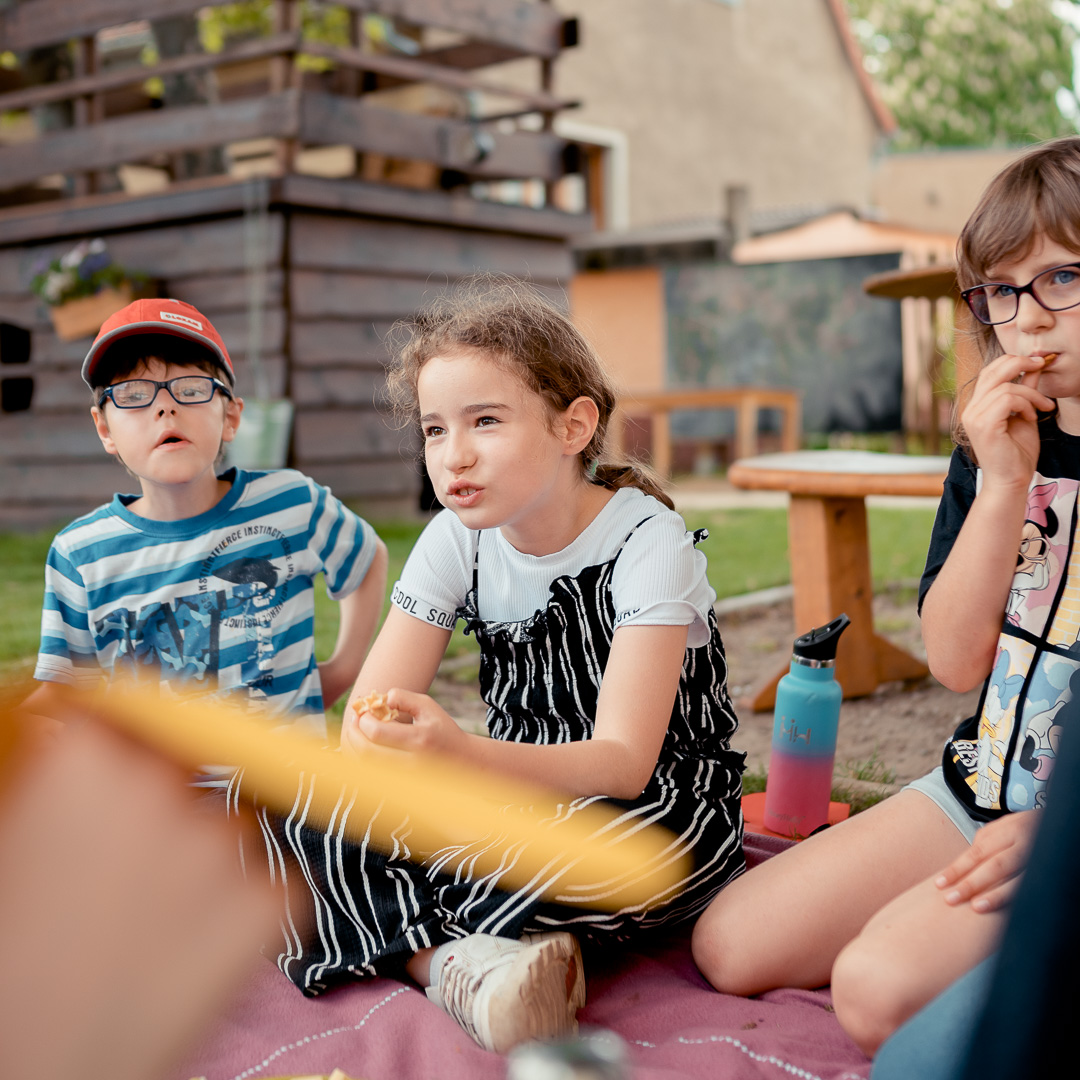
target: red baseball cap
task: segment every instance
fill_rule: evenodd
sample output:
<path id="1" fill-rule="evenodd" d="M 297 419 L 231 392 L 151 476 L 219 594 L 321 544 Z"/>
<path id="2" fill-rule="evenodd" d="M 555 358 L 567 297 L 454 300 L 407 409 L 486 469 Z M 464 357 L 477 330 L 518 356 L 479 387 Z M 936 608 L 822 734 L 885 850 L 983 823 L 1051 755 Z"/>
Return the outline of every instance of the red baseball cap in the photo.
<path id="1" fill-rule="evenodd" d="M 129 304 L 105 321 L 83 363 L 81 374 L 87 385 L 93 388 L 92 375 L 102 358 L 113 344 L 120 339 L 141 334 L 166 334 L 190 340 L 208 349 L 217 358 L 231 386 L 236 382 L 233 367 L 222 338 L 207 318 L 191 305 L 174 299 L 140 299 Z"/>

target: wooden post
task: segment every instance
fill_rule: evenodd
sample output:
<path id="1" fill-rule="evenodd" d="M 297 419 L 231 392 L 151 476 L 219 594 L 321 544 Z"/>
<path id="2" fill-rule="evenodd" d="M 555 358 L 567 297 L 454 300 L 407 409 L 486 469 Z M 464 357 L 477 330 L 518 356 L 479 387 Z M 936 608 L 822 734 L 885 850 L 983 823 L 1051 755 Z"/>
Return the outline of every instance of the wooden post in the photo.
<path id="1" fill-rule="evenodd" d="M 789 508 L 789 553 L 793 591 L 794 636 L 823 625 L 845 612 L 853 621 L 839 642 L 835 674 L 846 698 L 870 695 L 882 682 L 922 678 L 929 672 L 925 664 L 877 635 L 873 630 L 872 583 L 865 498 L 827 497 L 791 494 Z M 754 696 L 751 707 L 756 711 L 770 710 L 775 702 L 776 685 L 786 670 L 786 666 Z"/>
<path id="2" fill-rule="evenodd" d="M 365 13 L 349 9 L 349 44 L 359 52 L 365 53 L 372 49 L 365 24 Z M 354 95 L 359 98 L 367 92 L 369 81 L 374 80 L 375 74 L 351 68 L 350 81 L 349 85 Z M 354 152 L 354 163 L 353 176 L 363 176 L 365 152 L 357 148 Z"/>
<path id="3" fill-rule="evenodd" d="M 941 435 L 938 394 L 942 364 L 942 356 L 939 343 L 941 323 L 938 307 L 939 303 L 938 299 L 930 299 L 930 339 L 927 377 L 929 385 L 929 414 L 927 420 L 927 438 L 924 453 L 933 455 L 940 454 Z"/>
<path id="4" fill-rule="evenodd" d="M 798 395 L 794 395 L 792 400 L 782 409 L 782 425 L 781 448 L 783 452 L 795 452 L 801 449 L 800 445 L 802 428 L 801 411 L 801 399 Z"/>
<path id="5" fill-rule="evenodd" d="M 667 479 L 671 477 L 673 460 L 670 427 L 670 411 L 666 409 L 659 409 L 654 412 L 652 418 L 652 464 L 654 469 L 662 478 Z"/>
<path id="6" fill-rule="evenodd" d="M 978 325 L 964 300 L 957 299 L 954 310 L 954 349 L 956 361 L 956 408 L 959 415 L 969 401 L 974 387 L 974 382 L 983 364 L 983 360 L 978 341 Z"/>
<path id="7" fill-rule="evenodd" d="M 351 48 L 361 50 L 364 33 L 363 28 L 363 16 L 357 11 L 351 9 L 347 11 L 348 29 L 348 40 Z M 350 66 L 342 73 L 343 81 L 343 89 L 346 95 L 357 98 L 362 92 L 362 80 L 361 73 L 355 68 Z"/>
<path id="8" fill-rule="evenodd" d="M 554 64 L 552 59 L 545 57 L 540 59 L 540 87 L 542 92 L 546 94 L 552 94 L 554 79 Z M 557 181 L 548 180 L 544 181 L 544 204 L 548 207 L 555 207 L 555 188 Z M 552 132 L 554 125 L 554 113 L 550 111 L 545 111 L 541 113 L 542 120 L 541 129 L 545 132 Z M 541 0 L 545 4 L 550 5 L 551 0 Z"/>
<path id="9" fill-rule="evenodd" d="M 606 160 L 604 147 L 591 146 L 584 149 L 585 209 L 592 213 L 594 230 L 601 231 L 607 227 L 609 212 L 606 196 Z"/>
<path id="10" fill-rule="evenodd" d="M 797 635 L 830 621 L 845 610 L 855 625 L 872 626 L 872 583 L 868 553 L 868 530 L 865 503 L 862 498 L 822 498 L 794 494 L 790 496 L 789 517 L 789 542 L 793 584 L 797 582 L 794 604 L 794 624 Z M 867 669 L 873 667 L 868 649 L 863 659 Z M 841 640 L 844 644 L 855 639 L 846 633 Z"/>
<path id="11" fill-rule="evenodd" d="M 83 127 L 97 123 L 103 119 L 101 95 L 81 95 L 73 100 L 73 118 L 76 127 Z M 93 75 L 96 70 L 96 45 L 94 35 L 78 38 L 75 44 L 74 57 L 74 74 L 76 78 Z M 90 171 L 77 173 L 74 180 L 75 192 L 77 196 L 92 194 L 97 190 L 99 178 L 97 173 Z"/>
<path id="12" fill-rule="evenodd" d="M 865 504 L 863 498 L 824 498 L 792 494 L 789 507 L 789 554 L 793 592 L 794 637 L 825 624 L 843 612 L 851 618 L 853 624 L 840 640 L 835 675 L 846 697 L 869 695 L 877 685 L 872 625 L 872 584 L 868 553 L 868 537 Z M 754 711 L 764 711 L 774 706 L 776 686 L 786 667 L 753 698 Z"/>
<path id="13" fill-rule="evenodd" d="M 271 94 L 297 87 L 300 81 L 300 73 L 296 67 L 296 52 L 288 51 L 271 61 Z M 274 0 L 274 33 L 288 33 L 300 30 L 300 9 L 295 0 Z M 298 146 L 296 138 L 289 137 L 278 140 L 275 152 L 277 171 L 283 174 L 293 172 Z"/>
<path id="14" fill-rule="evenodd" d="M 757 451 L 757 440 L 760 411 L 760 404 L 755 396 L 749 394 L 739 400 L 736 412 L 736 458 L 743 458 L 753 456 Z"/>

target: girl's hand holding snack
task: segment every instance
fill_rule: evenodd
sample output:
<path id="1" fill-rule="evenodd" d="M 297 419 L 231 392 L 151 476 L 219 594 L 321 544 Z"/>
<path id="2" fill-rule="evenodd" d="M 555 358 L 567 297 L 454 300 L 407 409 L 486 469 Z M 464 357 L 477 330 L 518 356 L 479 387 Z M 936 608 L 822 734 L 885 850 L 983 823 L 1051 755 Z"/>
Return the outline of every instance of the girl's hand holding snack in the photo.
<path id="1" fill-rule="evenodd" d="M 1037 424 L 1039 411 L 1052 411 L 1056 402 L 1038 390 L 1039 379 L 1048 362 L 1041 356 L 1025 357 L 1006 353 L 985 366 L 979 375 L 971 400 L 963 412 L 962 421 L 984 475 L 984 482 L 1026 490 L 1038 461 L 1040 441 Z"/>
<path id="2" fill-rule="evenodd" d="M 377 691 L 373 691 L 354 703 L 352 708 L 358 717 L 366 713 L 372 716 L 376 720 L 383 723 L 410 722 L 399 711 L 389 703 L 388 695 Z"/>
<path id="3" fill-rule="evenodd" d="M 461 753 L 468 738 L 454 720 L 428 695 L 393 688 L 387 694 L 373 693 L 355 702 L 351 708 L 353 719 L 343 727 L 343 746 L 353 752 L 369 752 L 372 746 L 415 752 Z"/>
<path id="4" fill-rule="evenodd" d="M 408 723 L 410 719 L 401 713 L 389 703 L 388 694 L 376 691 L 372 691 L 366 695 L 350 702 L 345 710 L 342 723 L 341 748 L 353 754 L 370 753 L 374 748 L 373 742 L 364 734 L 364 723 L 370 725 Z"/>

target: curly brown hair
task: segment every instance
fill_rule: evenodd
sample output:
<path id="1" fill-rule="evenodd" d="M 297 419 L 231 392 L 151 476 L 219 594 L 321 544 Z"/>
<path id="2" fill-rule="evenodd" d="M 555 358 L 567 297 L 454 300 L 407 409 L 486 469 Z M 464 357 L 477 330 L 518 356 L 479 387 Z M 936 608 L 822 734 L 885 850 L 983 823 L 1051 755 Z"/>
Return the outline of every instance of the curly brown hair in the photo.
<path id="1" fill-rule="evenodd" d="M 420 371 L 431 358 L 476 351 L 517 374 L 544 402 L 552 421 L 579 397 L 588 397 L 596 404 L 600 418 L 593 436 L 578 458 L 585 479 L 612 490 L 635 486 L 673 509 L 673 504 L 653 472 L 638 464 L 609 461 L 605 455 L 606 434 L 618 396 L 594 349 L 565 312 L 533 285 L 514 278 L 498 275 L 476 275 L 431 301 L 411 320 L 397 325 L 391 335 L 394 357 L 388 373 L 388 394 L 395 413 L 403 425 L 419 425 L 417 386 Z"/>

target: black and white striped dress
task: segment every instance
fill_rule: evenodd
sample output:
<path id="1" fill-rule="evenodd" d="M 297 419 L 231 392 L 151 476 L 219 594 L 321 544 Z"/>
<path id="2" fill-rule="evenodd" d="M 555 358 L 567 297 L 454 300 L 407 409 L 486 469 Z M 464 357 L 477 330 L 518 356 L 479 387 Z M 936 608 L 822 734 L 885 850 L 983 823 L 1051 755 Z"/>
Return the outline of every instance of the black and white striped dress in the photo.
<path id="1" fill-rule="evenodd" d="M 687 651 L 669 727 L 653 776 L 639 798 L 626 802 L 605 801 L 622 810 L 618 827 L 636 831 L 644 823 L 661 824 L 675 836 L 675 850 L 692 854 L 692 869 L 684 880 L 645 903 L 612 913 L 595 910 L 584 903 L 595 887 L 556 888 L 553 899 L 541 899 L 552 879 L 540 875 L 528 889 L 502 890 L 498 872 L 475 876 L 442 874 L 448 864 L 459 866 L 498 835 L 428 855 L 420 864 L 408 860 L 408 825 L 396 827 L 394 849 L 380 851 L 343 840 L 340 818 L 327 830 L 311 830 L 302 823 L 307 791 L 299 791 L 294 812 L 283 820 L 264 811 L 260 816 L 272 877 L 287 884 L 289 904 L 278 965 L 308 995 L 366 974 L 395 974 L 417 950 L 477 931 L 514 937 L 530 931 L 567 927 L 583 938 L 617 942 L 645 929 L 686 921 L 701 912 L 717 892 L 744 868 L 740 802 L 743 755 L 730 750 L 729 739 L 738 724 L 726 689 L 726 664 L 714 614 L 709 612 L 709 640 Z M 552 582 L 548 606 L 521 622 L 486 622 L 479 617 L 479 563 L 483 558 L 485 533 L 477 541 L 471 590 L 459 614 L 481 647 L 480 685 L 492 738 L 545 744 L 591 738 L 602 679 L 617 621 L 609 583 L 628 536 L 610 560 Z M 556 816 L 563 821 L 600 798 L 578 798 L 559 805 Z"/>

